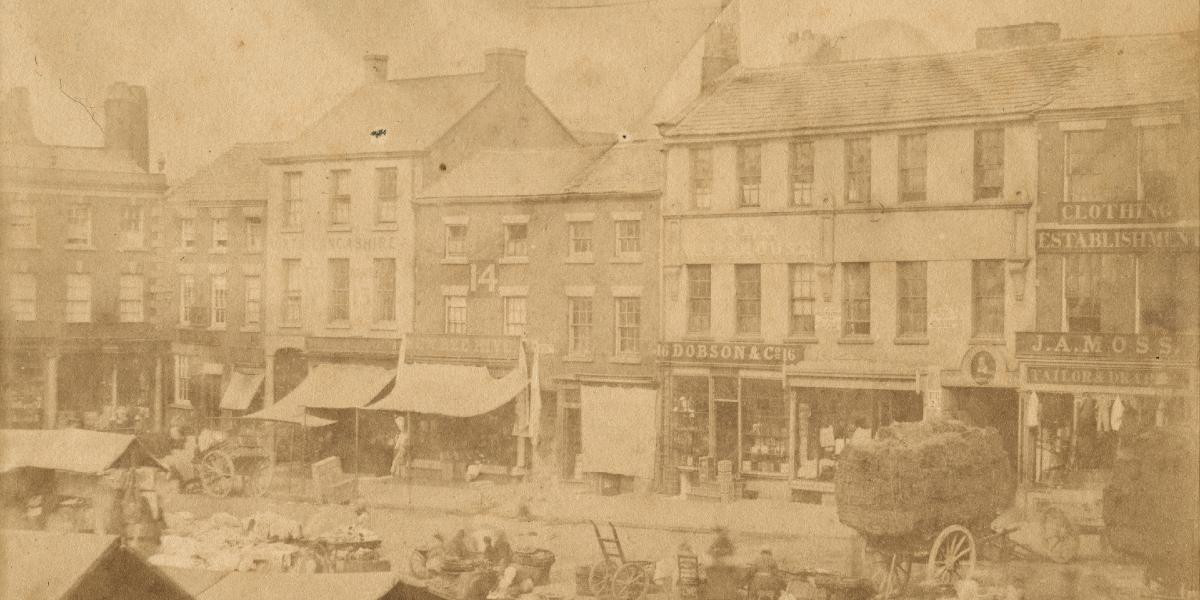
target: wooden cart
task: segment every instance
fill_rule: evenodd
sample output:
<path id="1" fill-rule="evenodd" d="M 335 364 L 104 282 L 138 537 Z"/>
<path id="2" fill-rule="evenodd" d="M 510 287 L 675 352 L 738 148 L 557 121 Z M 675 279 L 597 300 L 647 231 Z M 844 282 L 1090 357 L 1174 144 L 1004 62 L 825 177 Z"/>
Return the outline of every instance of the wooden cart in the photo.
<path id="1" fill-rule="evenodd" d="M 262 497 L 268 492 L 273 479 L 274 459 L 269 443 L 264 442 L 260 433 L 248 427 L 241 427 L 238 431 L 201 453 L 196 460 L 197 470 L 202 487 L 209 496 L 226 497 L 236 490 L 241 490 L 244 495 Z"/>
<path id="2" fill-rule="evenodd" d="M 976 566 L 978 550 L 977 533 L 983 533 L 983 528 L 952 524 L 931 535 L 927 533 L 916 533 L 906 536 L 865 536 L 867 544 L 864 550 L 864 567 L 880 598 L 889 598 L 900 594 L 910 581 L 915 563 L 926 562 L 926 578 L 937 584 L 951 584 L 971 577 Z"/>
<path id="3" fill-rule="evenodd" d="M 645 596 L 652 586 L 654 565 L 653 561 L 633 561 L 626 558 L 618 533 L 612 523 L 608 523 L 609 536 L 603 535 L 599 527 L 594 521 L 590 521 L 593 527 L 602 558 L 590 568 L 588 579 L 588 586 L 592 593 L 599 598 L 609 597 L 621 600 L 637 600 Z"/>

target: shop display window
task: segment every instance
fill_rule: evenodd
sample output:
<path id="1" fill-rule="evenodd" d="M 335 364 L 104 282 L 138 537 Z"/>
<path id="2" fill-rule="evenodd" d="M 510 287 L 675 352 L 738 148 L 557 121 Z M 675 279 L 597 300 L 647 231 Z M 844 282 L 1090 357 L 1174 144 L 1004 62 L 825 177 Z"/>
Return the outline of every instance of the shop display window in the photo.
<path id="1" fill-rule="evenodd" d="M 749 473 L 770 474 L 787 474 L 789 458 L 789 409 L 780 383 L 776 381 L 746 379 L 742 381 L 742 453 L 741 471 Z"/>
<path id="2" fill-rule="evenodd" d="M 708 402 L 709 390 L 708 379 L 704 377 L 675 377 L 674 382 L 674 401 L 671 406 L 672 432 L 671 444 L 677 466 L 698 466 L 700 458 L 708 454 L 709 409 Z"/>

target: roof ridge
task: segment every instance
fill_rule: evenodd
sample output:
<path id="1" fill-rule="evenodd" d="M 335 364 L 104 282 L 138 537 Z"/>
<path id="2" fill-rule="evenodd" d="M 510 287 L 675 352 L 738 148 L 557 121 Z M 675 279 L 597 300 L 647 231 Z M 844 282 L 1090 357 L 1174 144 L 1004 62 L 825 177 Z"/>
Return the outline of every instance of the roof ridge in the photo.
<path id="1" fill-rule="evenodd" d="M 410 77 L 390 79 L 378 82 L 373 82 L 366 85 L 374 85 L 378 83 L 397 84 L 401 83 L 425 81 L 437 79 L 465 78 L 472 77 L 478 77 L 487 74 L 481 71 L 472 71 L 472 72 L 426 75 L 414 77 Z"/>

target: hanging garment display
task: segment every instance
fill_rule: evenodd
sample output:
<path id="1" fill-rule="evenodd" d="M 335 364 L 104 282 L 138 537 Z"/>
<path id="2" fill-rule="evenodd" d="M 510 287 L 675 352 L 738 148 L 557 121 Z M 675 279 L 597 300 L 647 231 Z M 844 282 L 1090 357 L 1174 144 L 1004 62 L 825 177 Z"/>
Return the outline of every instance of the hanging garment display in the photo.
<path id="1" fill-rule="evenodd" d="M 1159 399 L 1155 413 L 1155 427 L 1164 427 L 1166 424 L 1166 410 L 1165 401 Z"/>
<path id="2" fill-rule="evenodd" d="M 1114 397 L 1108 394 L 1101 394 L 1096 396 L 1096 408 L 1095 413 L 1096 427 L 1096 431 L 1101 432 L 1107 432 L 1112 431 L 1110 418 L 1111 416 Z"/>
<path id="3" fill-rule="evenodd" d="M 1037 427 L 1039 424 L 1040 402 L 1038 395 L 1036 391 L 1030 391 L 1026 400 L 1024 421 L 1026 427 Z"/>
<path id="4" fill-rule="evenodd" d="M 1124 411 L 1124 400 L 1118 396 L 1114 398 L 1112 405 L 1110 419 L 1110 426 L 1112 431 L 1118 431 L 1121 429 Z"/>

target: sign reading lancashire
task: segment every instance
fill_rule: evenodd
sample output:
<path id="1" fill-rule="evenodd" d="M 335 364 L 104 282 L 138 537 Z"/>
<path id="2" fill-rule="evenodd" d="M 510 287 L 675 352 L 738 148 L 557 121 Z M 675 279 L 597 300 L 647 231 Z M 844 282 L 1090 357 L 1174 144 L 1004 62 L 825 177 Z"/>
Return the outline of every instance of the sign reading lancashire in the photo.
<path id="1" fill-rule="evenodd" d="M 1141 229 L 1061 229 L 1041 230 L 1037 232 L 1036 245 L 1038 251 L 1065 253 L 1109 252 L 1122 250 L 1138 252 L 1156 250 L 1200 250 L 1200 230 L 1191 228 L 1160 228 Z"/>
<path id="2" fill-rule="evenodd" d="M 520 349 L 520 338 L 513 336 L 488 336 L 425 334 L 409 334 L 406 339 L 405 348 L 406 357 L 472 359 L 481 360 L 517 360 Z"/>
<path id="3" fill-rule="evenodd" d="M 657 355 L 660 362 L 669 363 L 679 363 L 732 364 L 777 367 L 785 364 L 790 365 L 799 363 L 803 357 L 803 346 L 753 343 L 676 341 L 677 342 L 659 342 Z"/>
<path id="4" fill-rule="evenodd" d="M 1016 337 L 1016 354 L 1018 358 L 1030 359 L 1045 358 L 1072 358 L 1101 360 L 1164 362 L 1194 362 L 1197 355 L 1198 340 L 1196 336 L 1138 334 L 1038 332 L 1017 332 Z"/>

